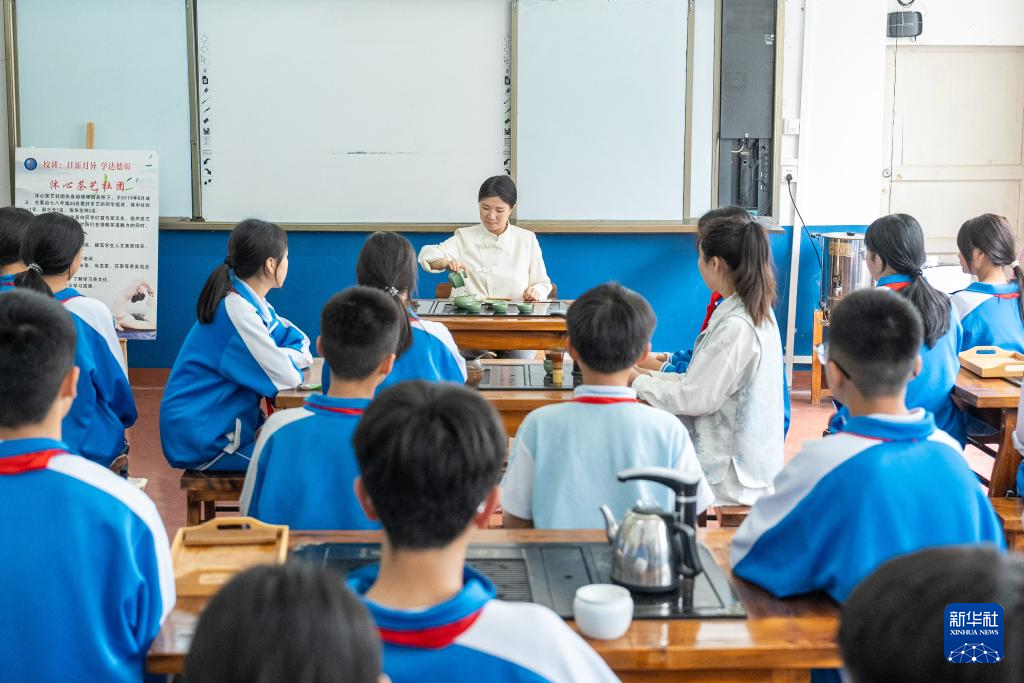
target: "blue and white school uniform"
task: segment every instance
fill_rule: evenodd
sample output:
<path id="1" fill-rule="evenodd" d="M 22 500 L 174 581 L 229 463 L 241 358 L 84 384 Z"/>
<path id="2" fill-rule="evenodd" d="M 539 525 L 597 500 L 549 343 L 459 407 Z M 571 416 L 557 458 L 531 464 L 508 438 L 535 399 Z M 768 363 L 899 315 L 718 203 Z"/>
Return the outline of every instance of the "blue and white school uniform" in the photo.
<path id="1" fill-rule="evenodd" d="M 955 307 L 951 305 L 949 329 L 930 349 L 925 343 L 921 348 L 922 368 L 920 374 L 907 384 L 905 404 L 908 409 L 922 408 L 933 415 L 936 426 L 957 440 L 961 446 L 966 444 L 966 431 L 964 415 L 952 400 L 952 393 L 960 368 L 958 354 L 961 347 L 963 332 Z M 896 274 L 879 278 L 876 286 L 897 292 L 913 280 L 908 276 Z M 849 418 L 848 408 L 837 403 L 838 411 L 829 424 L 829 431 L 841 431 L 843 422 Z"/>
<path id="2" fill-rule="evenodd" d="M 734 294 L 722 301 L 712 314 L 708 326 L 695 340 L 693 357 L 685 374 L 656 372 L 635 378 L 633 385 L 639 398 L 651 405 L 680 416 L 692 437 L 700 465 L 720 504 L 751 504 L 762 495 L 771 492 L 772 482 L 783 465 L 784 449 L 783 365 L 780 333 L 774 315 L 757 327 L 739 296 Z"/>
<path id="3" fill-rule="evenodd" d="M 489 579 L 468 566 L 464 569 L 464 588 L 455 596 L 442 604 L 415 610 L 398 610 L 385 607 L 366 599 L 365 595 L 377 578 L 379 565 L 370 565 L 351 572 L 347 581 L 350 588 L 363 599 L 378 627 L 383 644 L 383 670 L 394 683 L 444 680 L 450 683 L 577 682 L 597 683 L 619 681 L 605 662 L 560 618 L 547 608 L 533 603 L 507 602 L 495 599 L 495 587 Z"/>
<path id="4" fill-rule="evenodd" d="M 360 473 L 352 445 L 352 437 L 359 420 L 370 403 L 369 399 L 336 398 L 318 394 L 309 396 L 303 407 L 275 412 L 262 427 L 247 472 L 241 496 L 240 507 L 242 513 L 272 524 L 284 524 L 296 529 L 349 530 L 379 529 L 380 525 L 367 519 L 354 493 L 353 482 Z"/>
<path id="5" fill-rule="evenodd" d="M 699 478 L 697 512 L 702 512 L 713 502 L 714 496 L 702 472 L 687 430 L 675 415 L 637 402 L 635 391 L 627 387 L 583 385 L 574 389 L 573 400 L 543 407 L 530 413 L 519 428 L 509 456 L 509 464 L 502 483 L 502 503 L 506 512 L 522 519 L 533 520 L 535 528 L 601 528 L 604 522 L 598 507 L 607 503 L 617 518 L 621 518 L 639 500 L 670 510 L 674 509 L 674 494 L 664 485 L 645 481 L 618 482 L 616 475 L 620 470 L 636 467 L 665 467 L 689 473 Z"/>
<path id="6" fill-rule="evenodd" d="M 464 383 L 467 378 L 466 364 L 449 330 L 443 324 L 433 321 L 422 320 L 410 312 L 410 325 L 412 337 L 412 343 L 401 356 L 397 358 L 390 373 L 377 388 L 377 393 L 390 386 L 409 380 L 442 381 Z M 329 365 L 325 361 L 322 373 L 322 386 L 325 393 L 329 389 L 331 378 Z"/>
<path id="7" fill-rule="evenodd" d="M 807 442 L 801 452 L 787 464 L 775 481 L 775 493 L 759 500 L 733 538 L 731 553 L 734 574 L 783 597 L 821 590 L 842 603 L 857 584 L 882 563 L 897 556 L 936 546 L 983 543 L 1005 548 L 1001 524 L 954 439 L 937 428 L 932 416 L 919 408 L 905 416 L 875 415 L 847 419 L 840 433 Z"/>
<path id="8" fill-rule="evenodd" d="M 277 315 L 273 306 L 231 273 L 232 291 L 218 304 L 212 323 L 195 323 L 180 351 L 170 375 L 161 405 L 160 418 L 161 441 L 165 456 L 173 467 L 232 471 L 246 471 L 254 445 L 256 432 L 263 420 L 260 404 L 262 397 L 274 398 L 278 392 L 298 386 L 303 380 L 302 370 L 312 364 L 307 336 L 287 320 Z"/>
<path id="9" fill-rule="evenodd" d="M 966 350 L 979 346 L 996 346 L 1024 354 L 1024 328 L 1019 307 L 1021 294 L 1019 282 L 1014 281 L 999 285 L 976 282 L 953 294 L 951 298 L 963 328 L 960 350 Z"/>
<path id="10" fill-rule="evenodd" d="M 107 469 L 71 453 L 64 443 L 45 438 L 0 441 L 0 497 L 5 507 L 0 526 L 6 554 L 0 572 L 0 681 L 94 681 L 136 683 L 142 679 L 148 648 L 175 603 L 175 584 L 166 532 L 153 502 L 142 492 Z"/>
<path id="11" fill-rule="evenodd" d="M 125 449 L 125 429 L 132 426 L 138 417 L 128 378 L 126 364 L 115 330 L 111 312 L 102 302 L 82 295 L 74 288 L 66 288 L 55 293 L 55 297 L 71 315 L 76 327 L 75 363 L 80 372 L 77 388 L 77 396 L 62 423 L 62 438 L 72 451 L 104 466 L 110 465 Z"/>
<path id="12" fill-rule="evenodd" d="M 0 292 L 13 290 L 15 287 L 14 280 L 17 274 L 0 274 Z"/>

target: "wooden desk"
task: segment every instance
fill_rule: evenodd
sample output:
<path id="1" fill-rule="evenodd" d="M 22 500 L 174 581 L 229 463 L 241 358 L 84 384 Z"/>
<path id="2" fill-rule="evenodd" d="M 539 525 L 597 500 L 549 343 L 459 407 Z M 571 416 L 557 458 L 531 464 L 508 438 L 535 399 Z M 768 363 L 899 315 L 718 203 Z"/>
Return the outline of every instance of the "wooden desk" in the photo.
<path id="1" fill-rule="evenodd" d="M 809 680 L 810 668 L 834 668 L 841 665 L 837 642 L 838 608 L 829 598 L 816 596 L 779 600 L 740 579 L 730 578 L 750 617 L 743 619 L 671 620 L 635 620 L 625 636 L 615 641 L 588 641 L 624 681 L 666 681 L 684 680 L 694 682 L 759 681 L 792 682 Z M 207 602 L 207 598 L 180 598 L 151 647 L 147 660 L 148 671 L 161 674 L 179 674 L 195 628 L 197 616 Z M 605 541 L 604 530 L 563 531 L 511 530 L 477 530 L 473 540 L 482 543 Z M 292 532 L 290 540 L 291 547 L 316 542 L 376 542 L 380 532 Z M 728 566 L 728 549 L 733 530 L 701 530 L 700 537 L 723 568 Z"/>
<path id="2" fill-rule="evenodd" d="M 421 312 L 420 316 L 424 319 L 444 324 L 452 334 L 457 346 L 462 349 L 483 349 L 499 351 L 510 350 L 544 350 L 565 348 L 566 320 L 564 316 L 530 315 L 526 316 L 504 315 L 432 315 Z M 417 301 L 418 311 L 425 311 L 430 306 L 436 311 L 440 301 L 435 300 Z"/>
<path id="3" fill-rule="evenodd" d="M 1022 515 L 1024 515 L 1024 498 L 1018 497 L 1011 498 L 992 498 L 992 504 L 1001 521 L 1007 545 L 1011 550 L 1024 551 L 1024 525 L 1022 525 Z"/>
<path id="4" fill-rule="evenodd" d="M 954 395 L 970 414 L 999 430 L 995 460 L 989 486 L 989 497 L 1002 498 L 1012 488 L 1021 459 L 1012 442 L 1012 434 L 1016 428 L 1018 404 L 1020 400 L 1021 387 L 1002 379 L 985 379 L 961 367 L 954 390 Z"/>
<path id="5" fill-rule="evenodd" d="M 489 390 L 479 392 L 499 413 L 509 436 L 514 436 L 528 413 L 540 407 L 571 399 L 572 391 L 544 390 Z M 313 393 L 320 393 L 306 390 L 294 389 L 280 392 L 275 402 L 279 409 L 301 407 L 306 397 Z M 323 362 L 323 358 L 316 358 L 312 367 L 304 372 L 307 382 L 319 383 Z M 508 361 L 496 360 L 483 362 L 486 364 L 521 364 L 525 361 Z"/>

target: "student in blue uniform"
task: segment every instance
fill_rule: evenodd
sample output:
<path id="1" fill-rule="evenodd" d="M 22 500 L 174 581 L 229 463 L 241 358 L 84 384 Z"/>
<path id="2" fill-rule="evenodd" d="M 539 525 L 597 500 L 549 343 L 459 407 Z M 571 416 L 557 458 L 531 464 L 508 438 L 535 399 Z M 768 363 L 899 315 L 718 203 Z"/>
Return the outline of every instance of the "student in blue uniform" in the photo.
<path id="1" fill-rule="evenodd" d="M 31 212 L 25 209 L 14 207 L 2 207 L 0 211 L 0 292 L 8 291 L 14 288 L 14 276 L 26 270 L 26 265 L 21 260 L 20 251 L 22 239 L 33 216 Z"/>
<path id="2" fill-rule="evenodd" d="M 1006 218 L 992 214 L 985 214 L 966 221 L 959 230 L 957 241 L 960 261 L 964 272 L 975 276 L 978 280 L 952 296 L 952 300 L 963 327 L 963 336 L 959 350 L 965 350 L 980 346 L 997 346 L 1005 349 L 1024 353 L 1024 300 L 1021 296 L 1021 283 L 1024 279 L 1024 271 L 1016 257 L 1014 235 Z M 1007 278 L 1007 270 L 1013 271 L 1014 280 Z"/>
<path id="3" fill-rule="evenodd" d="M 604 525 L 599 506 L 607 503 L 618 520 L 640 500 L 660 505 L 665 511 L 674 509 L 674 494 L 664 485 L 641 481 L 619 482 L 615 474 L 624 469 L 636 467 L 662 467 L 688 472 L 699 480 L 697 512 L 704 512 L 714 497 L 703 475 L 686 427 L 672 414 L 637 402 L 636 392 L 627 385 L 631 368 L 647 356 L 656 320 L 653 310 L 642 296 L 617 284 L 603 284 L 583 294 L 568 310 L 568 353 L 582 370 L 583 384 L 574 390 L 572 401 L 537 409 L 527 416 L 517 433 L 501 488 L 506 528 L 595 528 Z"/>
<path id="4" fill-rule="evenodd" d="M 922 408 L 933 415 L 937 427 L 954 438 L 963 446 L 966 442 L 966 430 L 963 415 L 953 401 L 952 393 L 960 367 L 958 357 L 963 331 L 955 310 L 948 296 L 931 286 L 924 277 L 921 269 L 926 259 L 923 230 L 916 219 L 906 214 L 894 214 L 876 219 L 865 232 L 866 264 L 878 288 L 889 290 L 905 297 L 919 312 L 924 325 L 921 370 L 906 387 L 907 408 Z M 829 431 L 841 431 L 849 412 L 837 401 L 838 411 L 829 424 Z"/>
<path id="5" fill-rule="evenodd" d="M 834 308 L 830 322 L 830 344 L 825 365 L 829 386 L 850 412 L 839 433 L 809 442 L 776 478 L 776 492 L 757 501 L 732 542 L 733 573 L 781 597 L 821 590 L 842 603 L 856 584 L 887 559 L 927 547 L 958 544 L 987 543 L 1002 549 L 1004 542 L 1000 523 L 955 440 L 938 428 L 931 414 L 919 407 L 908 411 L 905 400 L 907 382 L 921 366 L 919 351 L 924 329 L 920 315 L 906 298 L 875 290 L 859 290 L 848 295 Z"/>
<path id="6" fill-rule="evenodd" d="M 254 444 L 256 431 L 262 423 L 261 399 L 273 399 L 279 391 L 296 387 L 303 381 L 302 370 L 312 364 L 308 336 L 277 313 L 265 297 L 271 289 L 283 287 L 288 271 L 287 235 L 278 225 L 255 219 L 247 219 L 235 227 L 228 241 L 228 256 L 208 277 L 197 303 L 197 321 L 186 338 L 170 374 L 160 409 L 160 432 L 164 455 L 173 467 L 205 470 L 246 471 Z"/>
<path id="7" fill-rule="evenodd" d="M 139 682 L 143 676 L 147 650 L 175 603 L 174 580 L 166 531 L 152 501 L 138 489 L 105 468 L 77 455 L 61 439 L 61 421 L 74 402 L 78 370 L 74 367 L 76 327 L 70 315 L 51 298 L 27 290 L 0 295 L 0 498 L 4 506 L 0 528 L 5 550 L 0 575 L 0 681 L 70 681 Z"/>
<path id="8" fill-rule="evenodd" d="M 378 388 L 378 392 L 400 382 L 415 379 L 464 383 L 467 377 L 465 361 L 447 328 L 441 323 L 419 319 L 410 308 L 412 296 L 416 289 L 418 270 L 416 255 L 410 242 L 402 235 L 392 232 L 377 232 L 368 237 L 358 257 L 356 268 L 357 284 L 382 290 L 392 297 L 403 318 L 402 331 L 396 351 L 397 359 L 391 372 Z M 330 363 L 325 361 L 322 374 L 323 389 L 326 394 L 331 382 Z"/>
<path id="9" fill-rule="evenodd" d="M 107 467 L 126 450 L 125 430 L 136 422 L 137 413 L 127 374 L 126 364 L 114 327 L 113 315 L 104 303 L 84 295 L 68 285 L 81 266 L 85 234 L 78 220 L 59 213 L 45 213 L 33 218 L 22 242 L 21 257 L 28 267 L 14 279 L 16 286 L 53 295 L 73 317 L 77 331 L 76 355 L 75 362 L 80 371 L 75 402 L 62 424 L 63 438 L 69 449 Z"/>
<path id="10" fill-rule="evenodd" d="M 842 607 L 839 642 L 848 682 L 853 683 L 934 683 L 940 681 L 954 681 L 970 683 L 1019 683 L 1024 677 L 1024 598 L 1024 559 L 1017 554 L 1003 554 L 993 548 L 980 546 L 959 546 L 924 550 L 888 561 L 859 584 Z M 997 626 L 1003 636 L 1005 651 L 998 653 L 998 664 L 972 666 L 972 660 L 955 656 L 959 646 L 951 652 L 945 648 L 944 639 L 949 622 L 947 607 L 955 603 L 994 603 L 1003 607 L 1003 617 L 988 622 L 988 626 Z M 965 655 L 980 651 L 977 638 L 964 637 Z"/>
<path id="11" fill-rule="evenodd" d="M 592 683 L 618 680 L 599 656 L 554 613 L 536 604 L 496 600 L 494 583 L 464 562 L 472 530 L 486 527 L 499 502 L 498 480 L 508 441 L 495 410 L 475 391 L 454 384 L 409 381 L 387 389 L 374 400 L 356 430 L 353 443 L 362 474 L 355 489 L 368 517 L 381 520 L 384 528 L 381 562 L 349 573 L 349 585 L 367 604 L 384 640 L 384 670 L 394 683 L 421 681 L 475 682 L 530 681 L 585 681 Z"/>
<path id="12" fill-rule="evenodd" d="M 352 435 L 361 416 L 369 404 L 377 387 L 388 375 L 394 362 L 396 348 L 405 317 L 386 293 L 366 287 L 354 287 L 332 296 L 321 312 L 321 334 L 317 342 L 317 351 L 331 364 L 333 379 L 327 395 L 314 394 L 307 399 L 304 407 L 275 412 L 262 427 L 247 472 L 240 502 L 242 512 L 266 522 L 302 529 L 346 530 L 377 529 L 379 524 L 369 521 L 363 513 L 353 491 L 353 483 L 359 472 L 352 448 Z"/>
<path id="13" fill-rule="evenodd" d="M 202 612 L 184 666 L 184 683 L 247 683 L 289 681 L 300 683 L 381 683 L 381 644 L 374 625 L 365 607 L 344 585 L 335 572 L 302 562 L 291 562 L 284 565 L 253 567 L 238 574 L 216 593 Z"/>
<path id="14" fill-rule="evenodd" d="M 777 294 L 766 228 L 757 222 L 741 224 L 728 217 L 710 220 L 698 233 L 698 268 L 707 286 L 725 297 L 712 314 L 707 328 L 696 339 L 693 358 L 684 374 L 637 370 L 631 375 L 631 384 L 642 401 L 680 416 L 690 433 L 701 465 L 719 503 L 748 505 L 772 490 L 772 482 L 783 464 L 784 438 L 784 374 L 780 333 L 772 308 Z"/>

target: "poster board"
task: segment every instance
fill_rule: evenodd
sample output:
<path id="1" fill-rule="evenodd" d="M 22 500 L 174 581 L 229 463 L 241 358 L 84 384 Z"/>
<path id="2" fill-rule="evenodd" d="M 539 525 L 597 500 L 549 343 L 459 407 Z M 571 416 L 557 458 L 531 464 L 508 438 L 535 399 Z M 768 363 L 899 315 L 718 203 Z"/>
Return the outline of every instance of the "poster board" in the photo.
<path id="1" fill-rule="evenodd" d="M 36 214 L 59 211 L 78 220 L 85 231 L 82 265 L 70 284 L 84 295 L 100 300 L 112 310 L 119 336 L 131 339 L 155 339 L 157 330 L 159 170 L 157 153 L 152 151 L 17 148 L 15 158 L 15 206 L 27 209 Z"/>

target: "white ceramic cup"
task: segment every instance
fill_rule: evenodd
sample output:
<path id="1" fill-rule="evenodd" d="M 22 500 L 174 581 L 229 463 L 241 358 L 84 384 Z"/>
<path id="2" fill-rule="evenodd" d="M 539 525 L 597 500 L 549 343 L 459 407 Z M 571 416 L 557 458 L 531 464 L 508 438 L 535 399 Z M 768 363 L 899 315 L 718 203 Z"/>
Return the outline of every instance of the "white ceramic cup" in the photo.
<path id="1" fill-rule="evenodd" d="M 616 639 L 625 634 L 629 627 L 633 616 L 633 601 L 627 588 L 611 584 L 592 584 L 581 587 L 576 591 L 574 599 L 574 619 L 581 632 L 590 638 L 602 640 Z"/>

